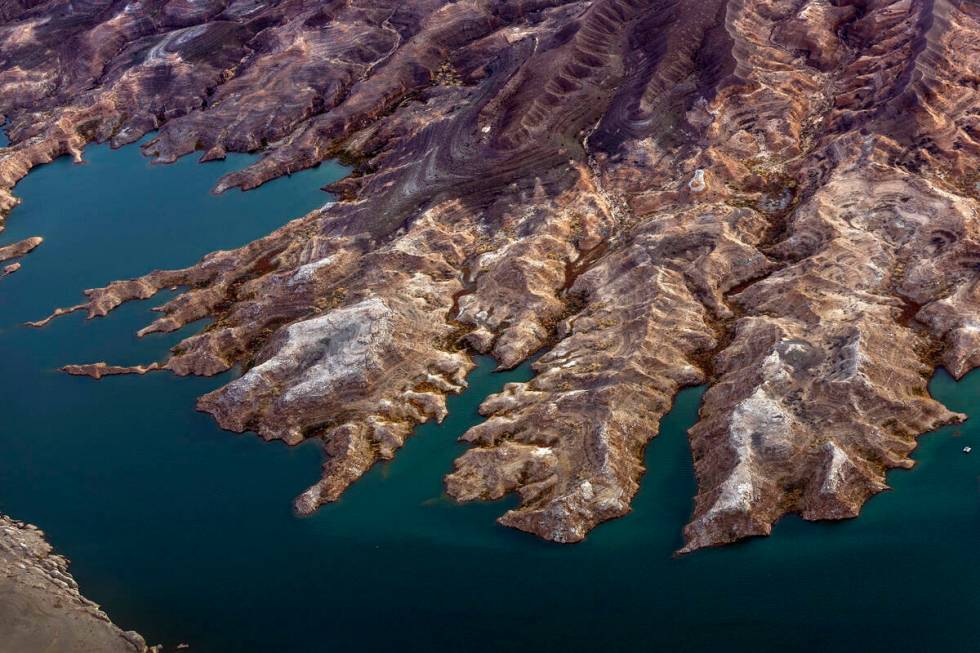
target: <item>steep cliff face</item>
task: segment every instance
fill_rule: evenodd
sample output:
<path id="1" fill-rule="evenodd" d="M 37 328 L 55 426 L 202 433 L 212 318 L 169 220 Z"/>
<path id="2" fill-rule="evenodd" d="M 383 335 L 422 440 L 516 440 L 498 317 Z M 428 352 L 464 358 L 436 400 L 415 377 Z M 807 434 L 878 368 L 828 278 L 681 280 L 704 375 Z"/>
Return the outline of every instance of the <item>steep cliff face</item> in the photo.
<path id="1" fill-rule="evenodd" d="M 197 151 L 212 159 L 229 151 L 265 149 L 261 161 L 222 180 L 217 189 L 248 188 L 341 154 L 356 162 L 357 173 L 331 187 L 341 199 L 237 250 L 213 253 L 189 269 L 157 272 L 90 291 L 82 308 L 94 317 L 173 285 L 185 288 L 142 333 L 168 331 L 209 316 L 212 326 L 178 344 L 162 367 L 180 374 L 213 374 L 241 364 L 246 374 L 199 401 L 224 427 L 293 442 L 317 437 L 327 449 L 323 478 L 296 501 L 303 512 L 334 499 L 375 461 L 393 456 L 416 424 L 445 416 L 445 395 L 463 388 L 471 350 L 490 353 L 506 368 L 545 348 L 529 383 L 513 384 L 482 404 L 487 420 L 462 436 L 472 445 L 445 480 L 449 494 L 462 501 L 518 494 L 521 503 L 500 521 L 558 542 L 580 541 L 596 523 L 626 514 L 643 472 L 643 451 L 680 386 L 710 382 L 691 443 L 699 489 L 685 550 L 765 533 L 787 511 L 813 520 L 853 517 L 867 498 L 885 488 L 885 470 L 908 466 L 917 435 L 959 418 L 928 397 L 927 380 L 938 363 L 960 377 L 980 361 L 979 305 L 980 7 L 967 0 L 550 0 L 209 2 L 90 2 L 3 5 L 0 33 L 0 112 L 8 117 L 12 146 L 0 152 L 2 206 L 13 207 L 12 187 L 31 167 L 99 139 L 126 144 L 157 128 L 145 151 L 162 162 Z M 127 368 L 75 366 L 68 371 L 97 375 Z"/>

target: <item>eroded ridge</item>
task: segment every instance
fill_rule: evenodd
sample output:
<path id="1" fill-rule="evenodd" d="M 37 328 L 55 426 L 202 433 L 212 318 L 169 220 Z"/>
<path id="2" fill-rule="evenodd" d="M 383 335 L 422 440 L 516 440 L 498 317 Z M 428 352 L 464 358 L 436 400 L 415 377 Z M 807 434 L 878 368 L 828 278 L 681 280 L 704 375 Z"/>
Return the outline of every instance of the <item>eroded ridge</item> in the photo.
<path id="1" fill-rule="evenodd" d="M 86 291 L 87 302 L 53 314 L 82 310 L 97 318 L 126 301 L 182 287 L 141 335 L 211 318 L 210 327 L 176 345 L 167 361 L 131 368 L 100 364 L 65 368 L 90 376 L 167 369 L 179 374 L 215 374 L 241 365 L 243 375 L 199 401 L 224 427 L 291 442 L 322 440 L 327 454 L 322 478 L 296 501 L 301 512 L 335 499 L 377 460 L 392 457 L 418 423 L 445 416 L 445 395 L 463 389 L 472 351 L 491 353 L 505 369 L 544 349 L 530 382 L 509 385 L 481 405 L 487 420 L 462 435 L 471 446 L 445 480 L 448 493 L 461 501 L 517 494 L 521 503 L 499 521 L 561 543 L 581 540 L 597 523 L 626 514 L 642 476 L 644 449 L 681 386 L 709 382 L 698 424 L 689 433 L 699 488 L 684 551 L 763 534 L 787 511 L 813 520 L 854 517 L 868 498 L 884 489 L 887 469 L 908 466 L 918 435 L 960 418 L 929 398 L 926 381 L 939 363 L 960 377 L 980 362 L 978 213 L 980 9 L 968 0 L 502 0 L 251 3 L 207 2 L 13 4 L 0 13 L 0 112 L 10 118 L 11 146 L 0 153 L 0 183 L 8 190 L 31 166 L 100 139 L 124 144 L 159 129 L 144 151 L 164 161 L 198 150 L 208 159 L 235 150 L 266 150 L 262 160 L 217 185 L 249 187 L 341 154 L 355 163 L 356 173 L 331 187 L 340 200 L 237 250 L 216 252 L 185 270 L 164 271 Z"/>

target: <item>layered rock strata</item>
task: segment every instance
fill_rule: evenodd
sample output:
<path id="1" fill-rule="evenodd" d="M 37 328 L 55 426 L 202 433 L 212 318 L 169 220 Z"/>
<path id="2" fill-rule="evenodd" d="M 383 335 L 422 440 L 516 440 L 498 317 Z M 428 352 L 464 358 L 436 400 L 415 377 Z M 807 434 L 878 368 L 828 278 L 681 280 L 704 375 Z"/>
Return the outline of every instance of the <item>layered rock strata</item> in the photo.
<path id="1" fill-rule="evenodd" d="M 265 150 L 261 161 L 220 181 L 217 189 L 248 188 L 338 155 L 355 163 L 356 174 L 330 188 L 341 199 L 239 249 L 211 254 L 196 265 L 86 291 L 88 301 L 70 309 L 101 317 L 123 302 L 182 286 L 141 336 L 212 317 L 211 326 L 180 343 L 159 367 L 181 374 L 213 374 L 241 365 L 243 375 L 199 401 L 224 427 L 291 442 L 322 440 L 327 456 L 322 479 L 296 501 L 301 512 L 335 499 L 375 461 L 393 456 L 417 423 L 445 416 L 445 394 L 462 390 L 472 350 L 488 353 L 509 368 L 544 348 L 531 382 L 509 385 L 480 407 L 487 420 L 462 436 L 471 446 L 445 480 L 449 494 L 460 500 L 520 497 L 500 522 L 560 542 L 580 541 L 596 524 L 627 513 L 643 472 L 643 452 L 681 386 L 710 383 L 690 440 L 698 485 L 685 551 L 766 533 L 788 511 L 812 520 L 854 517 L 869 497 L 885 488 L 886 470 L 908 466 L 918 435 L 960 418 L 929 398 L 926 383 L 938 364 L 960 377 L 980 362 L 977 314 L 980 95 L 980 9 L 969 0 L 520 0 L 306 1 L 275 3 L 93 0 L 85 3 L 14 4 L 0 12 L 0 111 L 9 118 L 12 143 L 0 156 L 0 186 L 9 190 L 32 166 L 101 139 L 120 145 L 159 129 L 144 151 L 162 162 L 199 150 L 206 160 L 239 150 Z M 101 365 L 68 370 L 96 375 L 129 370 Z"/>

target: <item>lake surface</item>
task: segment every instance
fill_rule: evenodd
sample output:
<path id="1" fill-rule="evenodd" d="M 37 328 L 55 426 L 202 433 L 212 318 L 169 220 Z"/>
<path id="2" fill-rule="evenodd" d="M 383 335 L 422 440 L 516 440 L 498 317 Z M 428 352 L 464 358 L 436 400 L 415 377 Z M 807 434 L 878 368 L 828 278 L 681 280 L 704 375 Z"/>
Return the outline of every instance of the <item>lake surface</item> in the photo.
<path id="1" fill-rule="evenodd" d="M 915 470 L 889 474 L 894 491 L 872 499 L 858 521 L 815 525 L 787 517 L 770 537 L 675 559 L 695 488 L 685 431 L 696 420 L 702 389 L 683 390 L 646 455 L 649 469 L 630 516 L 601 526 L 580 546 L 556 546 L 498 526 L 493 521 L 511 502 L 457 506 L 442 494 L 442 478 L 464 447 L 455 438 L 480 419 L 475 410 L 483 398 L 509 381 L 530 379 L 527 365 L 499 375 L 481 358 L 466 393 L 449 399 L 450 416 L 443 424 L 422 426 L 393 462 L 375 467 L 339 501 L 304 519 L 291 514 L 291 500 L 318 477 L 322 454 L 314 443 L 291 448 L 221 431 L 210 418 L 193 410 L 195 399 L 231 377 L 179 379 L 166 374 L 107 378 L 98 382 L 57 373 L 60 364 L 104 360 L 126 364 L 159 360 L 184 333 L 134 338 L 164 297 L 125 305 L 103 320 L 86 321 L 76 313 L 38 331 L 20 324 L 80 300 L 80 290 L 161 267 L 187 266 L 209 250 L 240 245 L 327 201 L 318 188 L 346 172 L 330 164 L 247 192 L 208 193 L 220 175 L 249 163 L 245 155 L 202 165 L 187 157 L 170 166 L 150 166 L 133 146 L 114 152 L 102 146 L 87 148 L 85 166 L 62 159 L 34 171 L 16 189 L 24 204 L 12 212 L 0 244 L 39 234 L 47 239 L 0 288 L 0 511 L 39 525 L 70 560 L 84 594 L 102 604 L 118 625 L 140 631 L 150 643 L 190 642 L 192 652 L 279 653 L 331 651 L 828 651 L 980 651 L 980 455 L 960 453 L 968 442 L 980 451 L 980 419 L 924 437 Z M 957 383 L 942 372 L 932 382 L 932 393 L 954 410 L 977 413 L 980 374 Z"/>

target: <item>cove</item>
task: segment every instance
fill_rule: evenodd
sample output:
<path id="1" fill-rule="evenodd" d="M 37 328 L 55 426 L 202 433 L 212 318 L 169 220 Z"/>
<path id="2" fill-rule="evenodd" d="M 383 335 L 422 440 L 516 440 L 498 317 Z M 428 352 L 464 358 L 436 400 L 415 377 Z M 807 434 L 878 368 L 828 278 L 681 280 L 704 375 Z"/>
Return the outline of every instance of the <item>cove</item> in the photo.
<path id="1" fill-rule="evenodd" d="M 134 338 L 163 298 L 125 305 L 103 320 L 86 321 L 76 313 L 35 331 L 20 325 L 79 299 L 81 290 L 162 267 L 186 266 L 211 249 L 232 247 L 256 238 L 329 199 L 317 188 L 346 172 L 330 164 L 249 191 L 208 194 L 219 176 L 250 162 L 244 155 L 202 165 L 185 158 L 169 166 L 150 166 L 135 147 L 113 150 L 89 147 L 83 167 L 62 158 L 31 173 L 15 190 L 25 202 L 11 213 L 0 244 L 39 234 L 46 242 L 22 260 L 23 268 L 0 283 L 0 511 L 39 525 L 68 558 L 85 595 L 102 604 L 115 622 L 171 649 L 182 640 L 196 653 L 278 653 L 336 651 L 827 651 L 971 651 L 980 648 L 980 579 L 975 550 L 980 537 L 980 456 L 961 454 L 962 446 L 980 444 L 980 427 L 975 420 L 923 437 L 914 470 L 890 473 L 893 491 L 870 500 L 859 520 L 814 525 L 789 517 L 768 538 L 675 558 L 695 487 L 685 432 L 697 418 L 702 388 L 682 390 L 646 455 L 648 469 L 630 516 L 599 526 L 582 545 L 556 546 L 495 525 L 494 520 L 511 502 L 457 506 L 442 493 L 442 478 L 464 447 L 455 438 L 479 420 L 477 405 L 507 382 L 530 379 L 529 366 L 494 374 L 491 360 L 479 358 L 467 391 L 450 399 L 446 422 L 422 426 L 391 463 L 376 466 L 340 500 L 306 519 L 291 514 L 291 499 L 319 476 L 320 452 L 314 444 L 291 448 L 221 431 L 208 416 L 193 412 L 194 399 L 231 378 L 110 377 L 97 382 L 56 373 L 60 364 L 103 360 L 125 364 L 158 360 L 184 333 Z M 980 375 L 974 373 L 957 383 L 941 371 L 930 385 L 934 395 L 952 409 L 976 414 Z"/>

